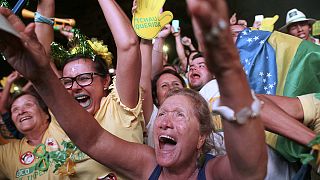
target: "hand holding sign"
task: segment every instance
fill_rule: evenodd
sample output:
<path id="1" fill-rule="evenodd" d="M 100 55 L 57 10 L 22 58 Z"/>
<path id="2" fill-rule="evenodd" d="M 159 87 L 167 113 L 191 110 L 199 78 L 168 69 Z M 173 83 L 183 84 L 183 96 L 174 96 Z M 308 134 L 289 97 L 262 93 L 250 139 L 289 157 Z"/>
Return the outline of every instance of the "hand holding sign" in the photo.
<path id="1" fill-rule="evenodd" d="M 137 0 L 137 7 L 133 15 L 132 23 L 135 31 L 138 36 L 145 39 L 151 39 L 155 37 L 161 30 L 161 29 L 173 19 L 173 15 L 170 11 L 166 11 L 160 14 L 159 13 L 165 2 L 165 0 Z"/>

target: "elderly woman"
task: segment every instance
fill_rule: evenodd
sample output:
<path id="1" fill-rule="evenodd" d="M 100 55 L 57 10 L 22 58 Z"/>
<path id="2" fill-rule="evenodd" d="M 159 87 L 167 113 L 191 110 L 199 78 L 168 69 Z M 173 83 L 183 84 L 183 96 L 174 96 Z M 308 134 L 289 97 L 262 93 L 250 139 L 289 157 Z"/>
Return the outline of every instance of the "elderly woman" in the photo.
<path id="1" fill-rule="evenodd" d="M 205 122 L 208 118 L 201 119 L 202 116 L 211 116 L 204 100 L 192 92 L 183 90 L 170 94 L 160 107 L 154 131 L 155 149 L 139 144 L 126 142 L 114 136 L 100 127 L 93 117 L 84 110 L 71 98 L 50 68 L 48 61 L 38 41 L 34 38 L 33 33 L 34 25 L 24 26 L 20 20 L 9 11 L 1 8 L 0 11 L 20 34 L 21 38 L 14 37 L 7 33 L 0 31 L 1 38 L 0 49 L 7 58 L 10 64 L 32 82 L 47 103 L 61 125 L 73 141 L 85 152 L 90 156 L 105 165 L 113 168 L 133 179 L 198 179 L 256 179 L 262 179 L 266 172 L 266 148 L 264 142 L 263 126 L 258 115 L 259 109 L 259 102 L 253 98 L 247 83 L 245 74 L 242 69 L 236 49 L 233 44 L 226 22 L 228 21 L 226 3 L 221 0 L 188 0 L 189 11 L 193 14 L 194 24 L 200 30 L 197 35 L 199 41 L 204 44 L 206 59 L 208 59 L 208 66 L 215 74 L 219 84 L 221 96 L 220 107 L 215 110 L 226 118 L 223 122 L 227 151 L 227 155 L 216 157 L 209 157 L 202 154 L 208 130 L 201 128 L 209 126 Z M 228 109 L 226 112 L 220 109 Z M 200 108 L 203 112 L 198 111 Z"/>
<path id="2" fill-rule="evenodd" d="M 109 88 L 110 78 L 107 65 L 103 59 L 98 55 L 90 56 L 83 54 L 78 54 L 71 58 L 66 60 L 63 65 L 61 81 L 64 86 L 76 101 L 97 120 L 100 125 L 109 132 L 118 137 L 127 141 L 138 143 L 143 143 L 143 133 L 144 123 L 141 111 L 142 101 L 139 91 L 139 77 L 140 57 L 138 40 L 131 26 L 129 20 L 115 1 L 99 1 L 101 7 L 104 12 L 107 23 L 108 23 L 117 47 L 117 60 L 118 64 L 117 69 L 116 80 L 113 81 L 113 85 Z M 77 151 L 78 156 L 72 159 L 75 164 L 74 170 L 66 173 L 71 178 L 94 179 L 99 177 L 103 177 L 109 174 L 115 174 L 120 179 L 125 178 L 109 168 L 100 164 L 92 159 L 84 153 Z M 54 132 L 58 135 L 65 136 L 64 140 L 68 143 L 70 143 L 64 132 L 61 130 Z M 58 129 L 60 127 L 53 116 L 52 124 Z M 108 89 L 111 89 L 110 93 L 106 94 Z M 61 146 L 61 140 L 57 143 Z M 70 108 L 67 105 L 63 108 Z"/>
<path id="3" fill-rule="evenodd" d="M 36 93 L 25 92 L 13 98 L 10 109 L 12 120 L 19 132 L 21 132 L 25 137 L 20 140 L 14 140 L 7 144 L 0 147 L 0 179 L 33 178 L 39 178 L 40 173 L 36 170 L 41 168 L 49 170 L 49 164 L 42 163 L 42 167 L 36 165 L 41 163 L 42 159 L 38 156 L 35 156 L 32 152 L 37 146 L 51 142 L 51 145 L 57 145 L 56 142 L 57 137 L 50 135 L 56 130 L 50 123 L 50 115 L 46 105 Z M 41 178 L 48 179 L 59 179 L 59 175 L 52 173 L 53 169 L 50 169 L 50 173 L 41 174 Z M 46 149 L 49 151 L 58 150 L 53 146 L 48 146 L 53 149 Z"/>

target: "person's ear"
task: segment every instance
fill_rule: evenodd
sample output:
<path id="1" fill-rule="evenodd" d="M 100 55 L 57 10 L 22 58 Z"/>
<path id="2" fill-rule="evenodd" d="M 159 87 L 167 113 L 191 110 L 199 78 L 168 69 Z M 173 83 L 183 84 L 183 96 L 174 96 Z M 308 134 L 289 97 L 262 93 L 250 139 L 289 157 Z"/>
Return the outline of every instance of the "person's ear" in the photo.
<path id="1" fill-rule="evenodd" d="M 206 136 L 204 135 L 200 135 L 198 141 L 197 148 L 198 150 L 202 148 L 205 142 Z"/>
<path id="2" fill-rule="evenodd" d="M 104 90 L 107 90 L 110 84 L 111 79 L 110 75 L 107 75 L 104 79 L 104 84 L 103 82 Z"/>

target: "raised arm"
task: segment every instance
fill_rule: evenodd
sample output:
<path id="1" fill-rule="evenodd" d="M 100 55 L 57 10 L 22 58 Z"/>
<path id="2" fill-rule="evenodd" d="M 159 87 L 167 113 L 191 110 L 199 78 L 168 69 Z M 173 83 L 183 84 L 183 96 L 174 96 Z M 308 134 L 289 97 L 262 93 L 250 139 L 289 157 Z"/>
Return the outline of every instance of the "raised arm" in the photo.
<path id="1" fill-rule="evenodd" d="M 145 145 L 130 143 L 120 139 L 112 135 L 101 127 L 96 120 L 73 99 L 67 92 L 50 67 L 49 62 L 49 58 L 44 49 L 37 39 L 34 31 L 35 25 L 31 24 L 25 27 L 21 21 L 8 9 L 0 8 L 0 13 L 14 26 L 15 30 L 19 32 L 20 38 L 0 30 L 0 50 L 4 55 L 11 66 L 20 72 L 23 76 L 31 81 L 58 121 L 61 126 L 65 131 L 73 142 L 84 152 L 94 159 L 109 167 L 125 174 L 131 179 L 145 179 L 151 174 L 149 174 L 156 164 L 153 150 Z M 144 164 L 144 168 L 136 168 L 142 164 Z"/>
<path id="2" fill-rule="evenodd" d="M 203 44 L 205 56 L 207 60 L 208 67 L 215 75 L 219 85 L 221 98 L 220 105 L 228 107 L 238 115 L 246 120 L 246 123 L 240 125 L 238 122 L 223 120 L 223 124 L 225 136 L 225 140 L 227 152 L 227 156 L 220 158 L 220 157 L 210 162 L 210 174 L 213 178 L 222 179 L 263 179 L 266 173 L 267 158 L 266 147 L 264 137 L 264 129 L 260 117 L 253 116 L 251 107 L 253 100 L 246 76 L 240 63 L 239 56 L 236 48 L 233 43 L 230 31 L 228 27 L 228 16 L 226 3 L 222 0 L 188 0 L 188 6 L 193 18 L 193 25 L 199 27 L 200 32 L 195 32 L 199 43 Z M 247 115 L 241 115 L 237 113 L 240 111 L 246 111 Z"/>
<path id="3" fill-rule="evenodd" d="M 143 91 L 143 98 L 144 100 L 142 105 L 144 118 L 146 123 L 147 125 L 149 121 L 153 110 L 152 91 L 151 82 L 152 76 L 151 78 L 152 68 L 152 42 L 149 40 L 141 39 L 140 45 L 141 55 L 142 66 L 141 71 L 140 86 L 142 87 Z"/>
<path id="4" fill-rule="evenodd" d="M 50 54 L 51 50 L 51 44 L 54 40 L 54 31 L 52 26 L 48 24 L 44 23 L 36 22 L 35 25 L 35 31 L 38 39 L 43 46 L 47 54 Z M 54 17 L 55 13 L 55 0 L 40 0 L 38 1 L 37 12 L 39 13 L 43 16 L 49 18 L 50 18 Z M 56 67 L 53 62 L 50 61 L 50 64 L 55 73 L 59 78 L 60 76 L 60 74 L 56 68 Z"/>
<path id="5" fill-rule="evenodd" d="M 52 26 L 50 25 L 49 24 L 36 22 L 36 26 L 35 31 L 39 40 L 45 49 L 47 53 L 50 53 L 50 45 L 52 41 L 53 43 L 54 37 L 54 31 Z M 48 18 L 50 18 L 54 17 L 55 13 L 55 0 L 40 0 L 39 2 L 38 0 L 37 12 L 44 16 Z"/>
<path id="6" fill-rule="evenodd" d="M 17 71 L 13 71 L 7 78 L 7 81 L 2 93 L 2 97 L 0 99 L 0 110 L 1 114 L 3 114 L 9 111 L 7 109 L 6 107 L 8 103 L 10 96 L 10 92 L 12 85 L 16 79 L 17 80 L 19 77 L 19 73 Z"/>
<path id="7" fill-rule="evenodd" d="M 175 38 L 176 48 L 177 54 L 179 58 L 182 70 L 185 72 L 187 69 L 187 64 L 188 64 L 187 60 L 188 60 L 186 56 L 184 47 L 181 41 L 181 28 L 179 28 L 178 32 L 174 32 L 172 28 L 172 31 L 173 35 Z"/>
<path id="8" fill-rule="evenodd" d="M 159 33 L 154 42 L 152 52 L 152 74 L 151 79 L 153 79 L 153 77 L 162 71 L 163 67 L 163 47 L 166 39 L 170 33 L 171 29 L 171 25 L 169 24 L 168 24 L 164 26 L 164 27 Z"/>
<path id="9" fill-rule="evenodd" d="M 316 135 L 317 134 L 305 126 L 298 120 L 294 118 L 284 111 L 271 101 L 267 98 L 263 98 L 264 96 L 259 95 L 259 99 L 263 101 L 264 103 L 261 113 L 261 117 L 264 125 L 266 129 L 277 134 L 284 136 L 299 143 L 303 145 L 307 145 L 310 141 L 314 139 Z M 292 104 L 286 104 L 289 106 Z M 295 100 L 299 101 L 298 99 Z M 287 102 L 290 103 L 291 101 Z"/>
<path id="10" fill-rule="evenodd" d="M 272 102 L 273 104 L 277 106 L 293 118 L 301 122 L 303 122 L 304 115 L 303 114 L 303 109 L 301 104 L 298 98 L 287 97 L 283 96 L 278 96 L 266 95 L 262 94 L 258 96 L 263 100 Z"/>
<path id="11" fill-rule="evenodd" d="M 131 108 L 134 108 L 138 102 L 139 94 L 139 84 L 141 68 L 141 58 L 138 39 L 132 27 L 131 23 L 126 15 L 119 6 L 114 0 L 98 0 L 100 5 L 102 9 L 106 20 L 111 31 L 117 47 L 117 70 L 116 77 L 117 81 L 116 85 L 122 103 Z"/>

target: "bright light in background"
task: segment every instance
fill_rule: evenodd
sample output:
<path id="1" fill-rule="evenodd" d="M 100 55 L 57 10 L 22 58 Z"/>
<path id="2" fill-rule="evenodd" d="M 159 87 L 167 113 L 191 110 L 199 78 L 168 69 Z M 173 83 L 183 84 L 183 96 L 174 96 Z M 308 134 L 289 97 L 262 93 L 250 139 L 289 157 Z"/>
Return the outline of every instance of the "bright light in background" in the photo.
<path id="1" fill-rule="evenodd" d="M 111 68 L 110 67 L 109 72 L 110 74 L 114 74 L 115 73 L 115 69 Z"/>
<path id="2" fill-rule="evenodd" d="M 14 86 L 13 89 L 15 91 L 20 91 L 20 88 L 18 86 Z"/>
<path id="3" fill-rule="evenodd" d="M 163 52 L 167 53 L 169 51 L 169 47 L 166 45 L 164 45 L 163 48 Z"/>

